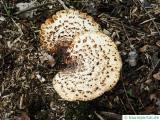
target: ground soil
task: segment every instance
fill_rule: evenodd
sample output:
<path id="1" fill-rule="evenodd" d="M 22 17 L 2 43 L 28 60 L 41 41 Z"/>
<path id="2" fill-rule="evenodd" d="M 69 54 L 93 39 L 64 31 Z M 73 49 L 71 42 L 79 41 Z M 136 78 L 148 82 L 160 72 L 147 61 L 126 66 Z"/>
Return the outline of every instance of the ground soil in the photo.
<path id="1" fill-rule="evenodd" d="M 29 17 L 23 15 L 28 11 L 20 12 L 19 14 L 19 9 L 16 7 L 17 3 L 31 2 L 31 0 L 1 0 L 0 3 L 0 119 L 3 120 L 60 120 L 92 120 L 119 119 L 119 116 L 126 114 L 160 114 L 160 36 L 160 0 L 103 0 L 99 1 L 93 0 L 63 0 L 65 5 L 70 8 L 78 9 L 91 15 L 101 26 L 103 30 L 107 35 L 111 36 L 117 45 L 122 58 L 123 64 L 120 80 L 114 89 L 106 93 L 100 97 L 94 100 L 86 102 L 68 102 L 61 99 L 53 88 L 52 85 L 52 80 L 57 71 L 54 67 L 52 67 L 44 57 L 45 52 L 41 47 L 39 40 L 39 32 L 41 24 L 45 21 L 46 18 L 50 17 L 58 11 L 64 9 L 64 5 L 57 0 L 54 2 L 51 0 L 37 0 L 36 6 L 42 5 L 36 8 L 33 16 Z M 28 12 L 32 11 L 30 8 Z"/>

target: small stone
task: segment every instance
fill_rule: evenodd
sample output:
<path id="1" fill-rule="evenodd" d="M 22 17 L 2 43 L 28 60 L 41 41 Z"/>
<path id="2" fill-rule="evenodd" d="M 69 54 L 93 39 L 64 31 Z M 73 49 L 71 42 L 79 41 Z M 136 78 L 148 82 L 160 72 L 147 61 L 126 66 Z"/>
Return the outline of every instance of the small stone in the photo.
<path id="1" fill-rule="evenodd" d="M 24 76 L 22 76 L 21 79 L 24 80 L 27 78 Z"/>
<path id="2" fill-rule="evenodd" d="M 120 45 L 122 43 L 119 41 L 115 41 L 116 46 L 117 45 Z"/>
<path id="3" fill-rule="evenodd" d="M 7 41 L 7 45 L 9 49 L 10 48 L 12 47 L 11 41 Z"/>
<path id="4" fill-rule="evenodd" d="M 48 61 L 50 66 L 53 67 L 54 67 L 54 66 L 56 63 L 55 58 L 54 60 L 53 56 L 49 55 L 46 57 L 48 57 Z"/>
<path id="5" fill-rule="evenodd" d="M 156 44 L 159 48 L 160 47 L 160 40 L 156 42 Z"/>
<path id="6" fill-rule="evenodd" d="M 0 39 L 2 39 L 2 35 L 0 35 Z"/>
<path id="7" fill-rule="evenodd" d="M 151 102 L 152 101 L 156 101 L 157 99 L 157 98 L 156 94 L 151 94 L 150 97 Z"/>
<path id="8" fill-rule="evenodd" d="M 0 16 L 0 21 L 2 21 L 2 22 L 6 20 L 4 16 Z"/>
<path id="9" fill-rule="evenodd" d="M 53 9 L 53 5 L 48 5 L 48 7 L 49 9 Z"/>
<path id="10" fill-rule="evenodd" d="M 152 79 L 148 79 L 144 82 L 147 84 L 150 84 L 152 81 Z"/>
<path id="11" fill-rule="evenodd" d="M 153 78 L 157 80 L 160 80 L 160 71 L 157 73 L 153 74 Z"/>
<path id="12" fill-rule="evenodd" d="M 103 28 L 103 33 L 109 36 L 112 34 L 108 31 L 109 30 L 104 29 Z"/>

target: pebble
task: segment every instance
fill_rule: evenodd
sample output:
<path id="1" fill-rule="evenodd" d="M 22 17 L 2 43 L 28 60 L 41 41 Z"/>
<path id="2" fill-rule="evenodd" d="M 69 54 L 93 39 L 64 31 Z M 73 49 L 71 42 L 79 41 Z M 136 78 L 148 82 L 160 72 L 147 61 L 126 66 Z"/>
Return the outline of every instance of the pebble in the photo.
<path id="1" fill-rule="evenodd" d="M 160 47 L 160 40 L 156 42 L 156 44 L 159 48 Z"/>
<path id="2" fill-rule="evenodd" d="M 109 30 L 104 29 L 103 28 L 103 33 L 109 36 L 112 34 L 108 31 Z"/>
<path id="3" fill-rule="evenodd" d="M 2 22 L 6 20 L 4 16 L 0 16 L 0 21 L 2 21 Z"/>
<path id="4" fill-rule="evenodd" d="M 153 78 L 157 80 L 160 80 L 160 71 L 157 73 L 153 74 Z"/>
<path id="5" fill-rule="evenodd" d="M 51 67 L 55 67 L 54 66 L 56 63 L 55 59 L 52 57 L 54 56 L 48 55 L 48 61 Z"/>

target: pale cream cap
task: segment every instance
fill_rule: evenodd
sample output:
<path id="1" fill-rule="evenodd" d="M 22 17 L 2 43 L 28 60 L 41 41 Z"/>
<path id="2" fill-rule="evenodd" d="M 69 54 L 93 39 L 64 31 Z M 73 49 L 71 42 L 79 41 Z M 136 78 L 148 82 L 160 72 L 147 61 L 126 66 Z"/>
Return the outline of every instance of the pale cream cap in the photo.
<path id="1" fill-rule="evenodd" d="M 93 18 L 85 13 L 83 13 L 77 10 L 70 9 L 68 10 L 64 10 L 58 11 L 54 16 L 53 14 L 52 18 L 47 19 L 44 24 L 41 25 L 40 36 L 40 41 L 42 45 L 42 47 L 48 50 L 48 51 L 55 52 L 57 48 L 57 46 L 69 46 L 72 42 L 74 38 L 77 34 L 82 32 L 86 30 L 97 31 L 101 30 L 100 29 L 99 25 L 93 20 Z"/>
<path id="2" fill-rule="evenodd" d="M 121 58 L 119 54 L 118 50 L 115 44 L 111 39 L 111 38 L 104 34 L 100 32 L 91 31 L 87 31 L 85 32 L 80 34 L 76 36 L 72 44 L 72 46 L 68 51 L 72 60 L 77 63 L 75 64 L 69 68 L 67 68 L 63 70 L 56 74 L 53 80 L 53 87 L 62 98 L 69 101 L 86 101 L 94 99 L 98 97 L 104 93 L 105 92 L 110 90 L 115 86 L 118 81 L 120 76 L 120 72 L 122 65 Z"/>

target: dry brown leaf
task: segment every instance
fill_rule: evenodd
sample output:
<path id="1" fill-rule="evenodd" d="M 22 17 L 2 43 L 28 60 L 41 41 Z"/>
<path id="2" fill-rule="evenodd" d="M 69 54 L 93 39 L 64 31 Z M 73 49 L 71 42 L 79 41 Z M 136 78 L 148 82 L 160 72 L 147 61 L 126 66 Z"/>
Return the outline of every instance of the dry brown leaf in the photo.
<path id="1" fill-rule="evenodd" d="M 156 108 L 152 105 L 145 107 L 144 110 L 139 113 L 140 114 L 146 115 L 147 114 L 152 114 L 157 112 Z"/>
<path id="2" fill-rule="evenodd" d="M 147 49 L 151 46 L 147 45 L 145 45 L 139 49 L 140 53 L 141 51 L 142 53 L 147 51 Z"/>

